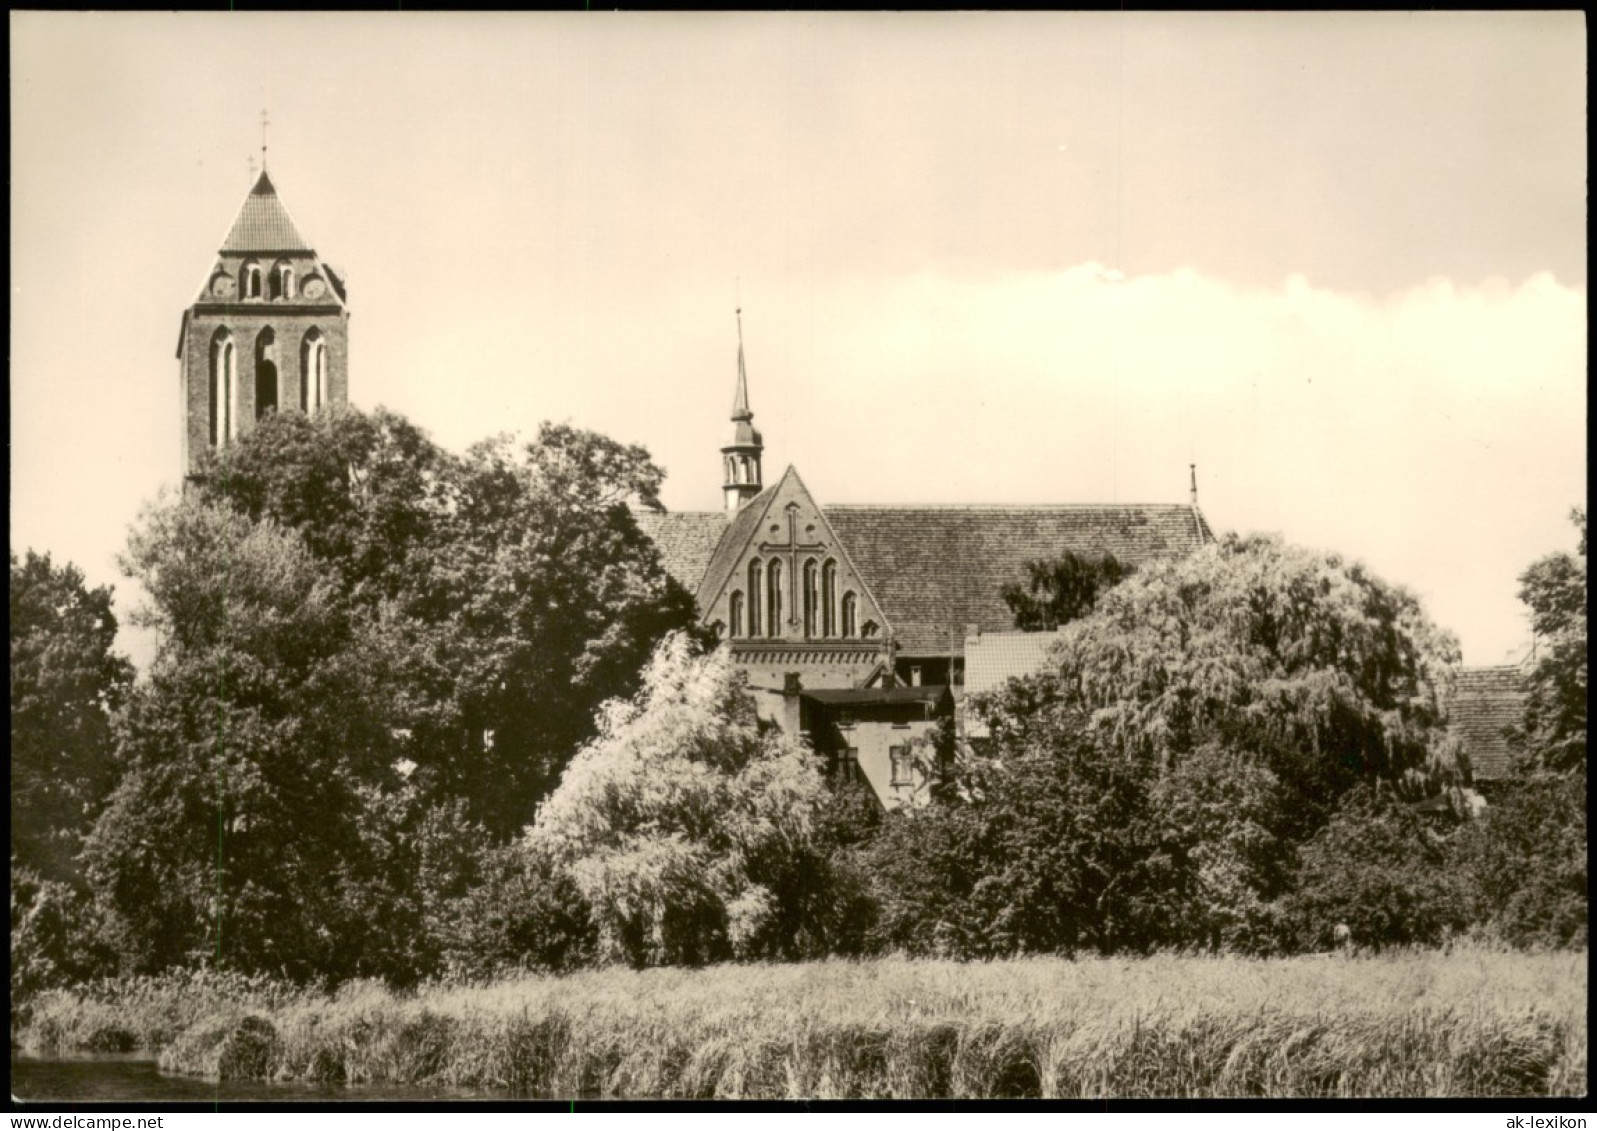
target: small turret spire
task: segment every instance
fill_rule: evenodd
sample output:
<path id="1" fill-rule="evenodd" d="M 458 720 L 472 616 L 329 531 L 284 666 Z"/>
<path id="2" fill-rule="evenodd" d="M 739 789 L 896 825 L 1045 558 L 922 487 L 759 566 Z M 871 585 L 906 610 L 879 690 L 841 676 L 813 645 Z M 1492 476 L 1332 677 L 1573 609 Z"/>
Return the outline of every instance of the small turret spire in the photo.
<path id="1" fill-rule="evenodd" d="M 727 511 L 736 511 L 746 502 L 759 494 L 762 487 L 761 466 L 763 442 L 759 432 L 752 425 L 753 413 L 749 406 L 746 366 L 741 324 L 741 305 L 735 309 L 738 333 L 737 378 L 731 420 L 733 427 L 727 443 L 722 448 L 724 473 L 723 490 Z"/>
<path id="2" fill-rule="evenodd" d="M 1196 480 L 1195 463 L 1189 464 L 1190 476 L 1190 500 L 1192 505 L 1196 506 L 1198 502 L 1198 490 Z"/>

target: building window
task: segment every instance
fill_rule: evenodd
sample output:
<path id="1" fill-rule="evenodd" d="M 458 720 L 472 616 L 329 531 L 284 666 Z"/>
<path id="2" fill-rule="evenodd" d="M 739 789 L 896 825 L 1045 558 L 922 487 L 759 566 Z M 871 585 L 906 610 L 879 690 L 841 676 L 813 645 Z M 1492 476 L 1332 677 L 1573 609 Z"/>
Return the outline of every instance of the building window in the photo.
<path id="1" fill-rule="evenodd" d="M 813 638 L 817 635 L 819 606 L 819 570 L 816 562 L 812 559 L 805 561 L 803 569 L 803 616 L 805 638 Z"/>
<path id="2" fill-rule="evenodd" d="M 845 638 L 853 638 L 857 632 L 856 620 L 857 616 L 857 601 L 854 592 L 846 592 L 842 600 L 842 624 L 841 635 Z"/>
<path id="3" fill-rule="evenodd" d="M 312 328 L 303 338 L 301 355 L 300 408 L 308 413 L 320 408 L 328 401 L 328 352 L 326 343 L 318 328 Z"/>
<path id="4" fill-rule="evenodd" d="M 879 631 L 879 627 L 875 621 L 868 620 L 864 623 L 861 635 L 869 639 L 875 637 Z"/>
<path id="5" fill-rule="evenodd" d="M 822 636 L 829 638 L 837 635 L 837 620 L 835 607 L 837 598 L 837 566 L 835 560 L 827 560 L 822 570 L 821 593 L 822 625 Z"/>
<path id="6" fill-rule="evenodd" d="M 277 409 L 278 394 L 278 372 L 276 362 L 275 333 L 268 327 L 261 330 L 256 339 L 255 360 L 255 416 L 257 421 Z"/>
<path id="7" fill-rule="evenodd" d="M 891 766 L 891 785 L 896 786 L 913 785 L 913 759 L 910 746 L 906 745 L 890 746 L 889 751 Z"/>
<path id="8" fill-rule="evenodd" d="M 762 574 L 763 568 L 761 561 L 755 560 L 749 563 L 748 600 L 748 630 L 751 637 L 759 636 L 761 629 Z"/>
<path id="9" fill-rule="evenodd" d="M 858 783 L 864 781 L 858 758 L 858 749 L 854 747 L 847 747 L 838 760 L 837 767 L 839 777 L 845 782 Z"/>
<path id="10" fill-rule="evenodd" d="M 783 613 L 783 573 L 781 561 L 773 559 L 767 566 L 768 613 L 767 620 L 767 637 L 775 638 L 781 635 L 781 624 Z"/>
<path id="11" fill-rule="evenodd" d="M 274 267 L 269 279 L 269 286 L 270 298 L 274 300 L 293 298 L 293 272 L 292 267 L 285 263 L 280 263 Z"/>
<path id="12" fill-rule="evenodd" d="M 210 352 L 208 412 L 209 439 L 213 447 L 225 447 L 233 435 L 233 404 L 235 380 L 235 347 L 226 330 L 219 330 L 213 340 Z"/>
<path id="13" fill-rule="evenodd" d="M 743 635 L 743 617 L 744 599 L 741 591 L 733 591 L 729 599 L 729 610 L 730 636 L 737 639 Z"/>
<path id="14" fill-rule="evenodd" d="M 917 665 L 912 665 L 909 670 L 909 685 L 912 687 L 919 687 L 922 683 L 922 668 Z"/>
<path id="15" fill-rule="evenodd" d="M 260 298 L 262 294 L 262 281 L 260 267 L 253 263 L 244 265 L 241 292 L 247 298 Z"/>

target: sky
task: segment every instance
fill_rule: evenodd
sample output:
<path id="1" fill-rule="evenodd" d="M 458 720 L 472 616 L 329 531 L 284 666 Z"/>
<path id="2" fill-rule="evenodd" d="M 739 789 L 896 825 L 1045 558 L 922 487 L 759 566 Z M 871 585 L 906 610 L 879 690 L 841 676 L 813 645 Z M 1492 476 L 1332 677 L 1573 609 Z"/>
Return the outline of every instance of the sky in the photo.
<path id="1" fill-rule="evenodd" d="M 1586 499 L 1586 36 L 1580 12 L 1247 14 L 136 14 L 11 12 L 11 544 L 77 563 L 92 584 L 114 583 L 123 622 L 142 596 L 116 563 L 139 509 L 180 479 L 177 334 L 263 157 L 290 213 L 319 254 L 349 279 L 351 400 L 403 412 L 448 448 L 561 420 L 646 446 L 669 474 L 662 499 L 671 510 L 717 508 L 741 309 L 751 397 L 770 482 L 791 462 L 824 503 L 1184 502 L 1195 463 L 1203 513 L 1217 530 L 1277 532 L 1293 543 L 1338 551 L 1416 592 L 1474 665 L 1517 659 L 1529 638 L 1516 578 L 1533 559 L 1575 545 L 1568 512 Z M 120 644 L 143 662 L 150 641 L 125 628 Z"/>

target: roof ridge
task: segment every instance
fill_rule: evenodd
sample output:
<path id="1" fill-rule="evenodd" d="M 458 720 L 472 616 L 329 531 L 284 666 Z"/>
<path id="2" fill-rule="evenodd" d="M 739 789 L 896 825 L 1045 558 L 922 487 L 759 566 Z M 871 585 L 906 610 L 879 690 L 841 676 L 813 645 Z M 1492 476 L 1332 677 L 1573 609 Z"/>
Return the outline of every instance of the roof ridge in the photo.
<path id="1" fill-rule="evenodd" d="M 1036 510 L 1133 509 L 1160 508 L 1174 510 L 1190 510 L 1190 504 L 1179 503 L 1143 502 L 1139 503 L 1041 503 L 1029 504 L 1007 503 L 839 503 L 825 504 L 822 509 L 841 509 L 858 510 L 881 509 L 908 510 L 1002 510 L 1013 511 Z"/>

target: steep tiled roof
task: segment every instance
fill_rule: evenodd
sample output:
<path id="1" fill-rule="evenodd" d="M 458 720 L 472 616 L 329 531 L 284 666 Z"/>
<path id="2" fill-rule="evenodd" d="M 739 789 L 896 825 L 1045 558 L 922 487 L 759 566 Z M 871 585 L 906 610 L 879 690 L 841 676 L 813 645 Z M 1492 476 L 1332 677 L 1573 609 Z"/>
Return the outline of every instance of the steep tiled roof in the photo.
<path id="1" fill-rule="evenodd" d="M 947 506 L 825 506 L 826 516 L 893 625 L 902 652 L 911 655 L 946 655 L 960 650 L 967 626 L 974 625 L 984 632 L 1012 630 L 1014 617 L 999 595 L 1003 584 L 1024 581 L 1026 561 L 1054 557 L 1067 550 L 1080 554 L 1110 553 L 1128 565 L 1190 552 L 1213 536 L 1195 506 L 1167 505 Z"/>
<path id="2" fill-rule="evenodd" d="M 1450 708 L 1450 729 L 1463 745 L 1476 780 L 1493 781 L 1507 778 L 1510 774 L 1510 752 L 1505 732 L 1522 721 L 1525 697 L 1520 668 L 1512 666 L 1465 668 L 1459 671 Z"/>
<path id="3" fill-rule="evenodd" d="M 1048 651 L 1061 639 L 1056 632 L 996 632 L 967 637 L 964 644 L 964 688 L 967 695 L 995 690 L 1012 678 L 1038 672 L 1043 668 Z"/>
<path id="4" fill-rule="evenodd" d="M 660 512 L 639 509 L 632 513 L 641 531 L 655 542 L 666 571 L 690 592 L 696 593 L 727 525 L 727 515 L 723 512 Z"/>
<path id="5" fill-rule="evenodd" d="M 301 237 L 264 169 L 241 209 L 221 247 L 221 252 L 311 251 L 310 245 Z"/>

